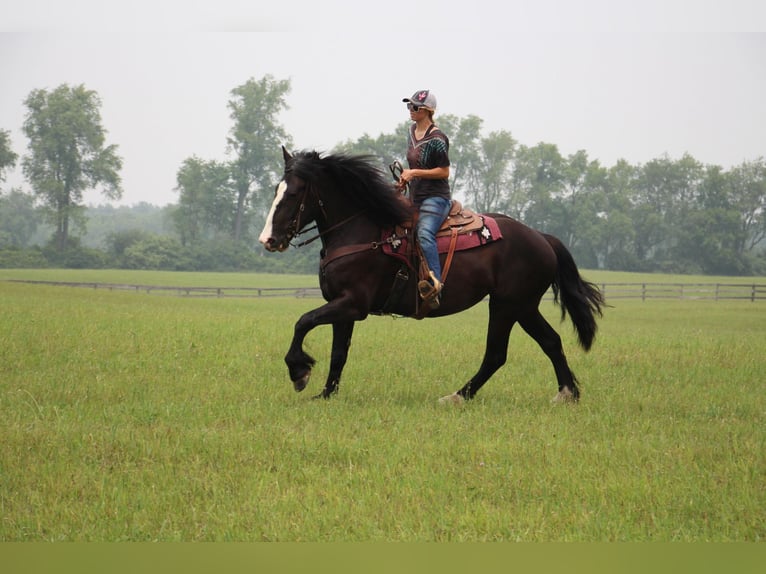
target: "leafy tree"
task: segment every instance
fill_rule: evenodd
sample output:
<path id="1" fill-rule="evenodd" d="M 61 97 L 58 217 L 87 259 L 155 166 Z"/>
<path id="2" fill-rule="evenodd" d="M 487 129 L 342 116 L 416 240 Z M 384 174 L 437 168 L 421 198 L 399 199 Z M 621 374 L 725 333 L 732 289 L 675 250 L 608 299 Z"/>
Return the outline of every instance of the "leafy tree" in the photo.
<path id="1" fill-rule="evenodd" d="M 206 185 L 204 181 L 204 161 L 196 157 L 192 157 L 185 160 L 177 174 L 177 185 L 176 189 L 179 193 L 179 203 L 172 216 L 175 226 L 183 244 L 196 241 L 202 237 L 205 219 Z"/>
<path id="2" fill-rule="evenodd" d="M 332 150 L 337 153 L 347 153 L 373 156 L 379 159 L 381 166 L 387 166 L 396 160 L 405 165 L 406 141 L 408 130 L 409 122 L 403 122 L 397 126 L 394 132 L 389 134 L 382 133 L 375 137 L 365 134 L 355 141 L 346 140 Z"/>
<path id="3" fill-rule="evenodd" d="M 234 230 L 234 222 L 236 217 L 233 186 L 231 178 L 231 165 L 215 161 L 205 161 L 193 156 L 184 161 L 177 175 L 177 189 L 180 193 L 178 207 L 172 214 L 175 226 L 183 244 L 211 238 L 232 237 Z"/>
<path id="4" fill-rule="evenodd" d="M 48 267 L 48 262 L 39 249 L 32 249 L 6 248 L 0 247 L 0 268 L 44 268 Z"/>
<path id="5" fill-rule="evenodd" d="M 635 182 L 633 197 L 636 207 L 633 211 L 636 234 L 635 240 L 636 254 L 639 260 L 653 259 L 657 261 L 666 260 L 669 247 L 671 243 L 671 222 L 673 211 L 673 204 L 675 180 L 673 161 L 669 157 L 665 156 L 653 160 L 640 167 L 638 176 Z"/>
<path id="6" fill-rule="evenodd" d="M 29 140 L 30 154 L 23 158 L 23 170 L 33 190 L 47 209 L 48 217 L 55 227 L 55 247 L 62 252 L 68 245 L 71 220 L 82 222 L 82 194 L 85 189 L 101 187 L 104 195 L 110 199 L 119 199 L 121 195 L 119 170 L 123 166 L 115 145 L 105 146 L 105 131 L 101 123 L 99 108 L 101 102 L 96 92 L 86 89 L 83 85 L 72 87 L 64 84 L 50 92 L 44 89 L 33 90 L 24 102 L 28 110 L 23 129 Z"/>
<path id="7" fill-rule="evenodd" d="M 551 233 L 561 219 L 562 208 L 560 202 L 555 202 L 555 197 L 561 193 L 565 162 L 555 144 L 541 143 L 531 149 L 522 145 L 517 149 L 508 204 L 510 213 L 535 228 Z"/>
<path id="8" fill-rule="evenodd" d="M 131 230 L 120 231 L 112 233 L 105 239 L 107 253 L 118 268 L 123 266 L 123 258 L 126 250 L 142 241 L 150 239 L 153 235 L 140 229 L 129 229 Z"/>
<path id="9" fill-rule="evenodd" d="M 600 243 L 597 249 L 600 267 L 607 269 L 633 270 L 637 268 L 634 247 L 635 232 L 632 216 L 633 205 L 631 199 L 637 169 L 622 158 L 613 166 L 607 170 L 604 190 L 606 202 L 604 209 L 598 215 L 602 220 L 601 232 L 598 239 Z"/>
<path id="10" fill-rule="evenodd" d="M 738 252 L 752 251 L 756 245 L 766 240 L 766 160 L 762 157 L 755 160 L 745 162 L 729 171 L 730 193 L 730 204 L 739 214 L 742 233 L 740 242 L 737 248 Z"/>
<path id="11" fill-rule="evenodd" d="M 463 118 L 447 114 L 438 118 L 438 125 L 448 136 L 450 140 L 450 163 L 451 186 L 453 193 L 460 194 L 470 202 L 482 187 L 481 176 L 483 168 L 481 149 L 481 129 L 484 121 L 473 114 Z"/>
<path id="12" fill-rule="evenodd" d="M 123 266 L 129 269 L 168 270 L 194 270 L 190 259 L 177 239 L 165 236 L 154 236 L 150 235 L 132 244 L 123 251 Z"/>
<path id="13" fill-rule="evenodd" d="M 228 104 L 234 124 L 230 131 L 228 144 L 235 157 L 231 165 L 236 208 L 234 220 L 233 239 L 238 242 L 247 226 L 248 205 L 252 202 L 257 210 L 265 207 L 273 189 L 274 182 L 283 173 L 283 162 L 280 146 L 292 147 L 291 139 L 277 120 L 278 113 L 288 108 L 285 99 L 291 88 L 290 80 L 276 80 L 270 74 L 259 80 L 251 79 L 231 91 L 231 98 Z"/>
<path id="14" fill-rule="evenodd" d="M 564 208 L 558 234 L 568 245 L 582 265 L 594 267 L 598 264 L 598 247 L 601 242 L 600 237 L 605 231 L 603 215 L 608 205 L 606 191 L 608 183 L 607 170 L 601 167 L 598 161 L 590 161 L 585 150 L 580 150 L 566 158 L 563 170 L 561 201 Z"/>
<path id="15" fill-rule="evenodd" d="M 748 264 L 743 254 L 736 251 L 739 232 L 739 219 L 736 211 L 719 208 L 713 209 L 693 209 L 687 213 L 683 227 L 679 230 L 675 261 L 680 271 L 711 274 L 736 275 L 749 273 Z"/>
<path id="16" fill-rule="evenodd" d="M 124 233 L 138 232 L 145 234 L 166 234 L 173 229 L 170 215 L 177 207 L 173 205 L 161 207 L 144 202 L 129 206 L 114 206 L 109 204 L 87 207 L 84 212 L 88 220 L 87 234 L 82 236 L 82 244 L 87 247 L 98 248 L 106 248 L 107 252 L 111 252 L 113 236 Z"/>
<path id="17" fill-rule="evenodd" d="M 14 153 L 11 147 L 10 136 L 10 132 L 4 130 L 0 130 L 0 182 L 5 181 L 5 170 L 14 167 L 18 157 L 16 153 Z"/>
<path id="18" fill-rule="evenodd" d="M 81 242 L 81 237 L 70 236 L 64 248 L 60 249 L 54 236 L 49 243 L 43 247 L 42 252 L 49 263 L 54 266 L 59 267 L 82 269 L 97 269 L 105 267 L 108 258 L 104 252 L 100 250 L 84 247 Z"/>
<path id="19" fill-rule="evenodd" d="M 500 211 L 503 198 L 510 186 L 511 170 L 516 142 L 508 131 L 491 132 L 487 137 L 481 139 L 478 159 L 474 156 L 467 162 L 469 175 L 467 180 L 472 182 L 468 194 L 475 209 L 480 212 Z"/>
<path id="20" fill-rule="evenodd" d="M 706 209 L 732 209 L 731 198 L 731 175 L 723 170 L 720 166 L 711 165 L 706 168 L 704 178 L 699 187 L 697 200 L 695 203 L 699 206 Z"/>
<path id="21" fill-rule="evenodd" d="M 13 190 L 6 195 L 0 195 L 0 246 L 26 247 L 35 233 L 40 222 L 39 215 L 34 206 L 34 197 L 18 190 Z"/>

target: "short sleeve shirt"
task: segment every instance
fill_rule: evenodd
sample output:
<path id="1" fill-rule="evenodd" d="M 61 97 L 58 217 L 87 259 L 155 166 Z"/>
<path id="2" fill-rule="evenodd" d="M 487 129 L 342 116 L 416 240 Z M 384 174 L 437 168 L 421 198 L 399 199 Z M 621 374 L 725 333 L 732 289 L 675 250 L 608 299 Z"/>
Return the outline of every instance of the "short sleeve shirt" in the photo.
<path id="1" fill-rule="evenodd" d="M 428 129 L 422 139 L 417 140 L 415 136 L 415 123 L 410 127 L 407 155 L 407 159 L 410 169 L 431 169 L 439 167 L 450 167 L 449 154 L 449 140 L 447 136 L 432 124 Z M 428 197 L 439 196 L 449 199 L 451 194 L 448 179 L 431 179 L 415 178 L 410 183 L 410 193 L 413 201 L 417 206 Z"/>

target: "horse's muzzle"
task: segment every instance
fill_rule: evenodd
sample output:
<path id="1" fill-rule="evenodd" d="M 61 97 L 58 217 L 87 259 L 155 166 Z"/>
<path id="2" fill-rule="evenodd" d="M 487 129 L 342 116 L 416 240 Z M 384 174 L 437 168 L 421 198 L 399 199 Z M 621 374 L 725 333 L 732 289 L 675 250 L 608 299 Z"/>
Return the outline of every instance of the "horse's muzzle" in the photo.
<path id="1" fill-rule="evenodd" d="M 289 240 L 281 243 L 277 243 L 277 240 L 273 238 L 269 238 L 266 240 L 260 240 L 266 250 L 270 252 L 282 252 L 286 250 L 289 246 Z"/>

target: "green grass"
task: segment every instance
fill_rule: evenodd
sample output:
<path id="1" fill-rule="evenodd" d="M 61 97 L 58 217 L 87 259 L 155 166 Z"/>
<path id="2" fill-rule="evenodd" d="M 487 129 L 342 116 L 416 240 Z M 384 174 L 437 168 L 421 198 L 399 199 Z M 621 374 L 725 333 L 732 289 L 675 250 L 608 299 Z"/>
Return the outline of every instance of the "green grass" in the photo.
<path id="1" fill-rule="evenodd" d="M 592 353 L 577 349 L 570 322 L 559 327 L 570 361 L 582 384 L 583 398 L 576 408 L 549 404 L 556 390 L 552 368 L 534 343 L 518 328 L 512 335 L 509 362 L 469 405 L 450 409 L 436 400 L 460 387 L 477 368 L 484 348 L 486 304 L 454 317 L 425 321 L 373 317 L 358 325 L 339 396 L 329 402 L 309 400 L 321 388 L 329 360 L 330 328 L 319 328 L 308 337 L 306 348 L 319 360 L 308 391 L 295 395 L 283 362 L 295 319 L 321 301 L 292 299 L 193 299 L 0 282 L 0 541 L 232 540 L 241 541 L 505 541 L 640 540 L 663 541 L 763 541 L 766 534 L 766 399 L 764 395 L 766 308 L 762 303 L 693 301 L 621 301 L 606 312 Z M 232 277 L 188 275 L 183 284 L 215 285 L 232 282 Z M 558 309 L 546 302 L 544 312 L 558 326 Z M 241 276 L 243 281 L 268 281 L 268 277 Z"/>

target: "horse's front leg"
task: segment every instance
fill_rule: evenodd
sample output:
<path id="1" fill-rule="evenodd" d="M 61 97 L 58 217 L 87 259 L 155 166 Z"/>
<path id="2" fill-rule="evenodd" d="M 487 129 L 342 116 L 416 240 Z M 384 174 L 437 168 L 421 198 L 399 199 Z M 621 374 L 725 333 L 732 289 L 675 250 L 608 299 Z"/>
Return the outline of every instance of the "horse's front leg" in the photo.
<path id="1" fill-rule="evenodd" d="M 295 325 L 293 338 L 287 353 L 284 359 L 288 369 L 290 378 L 293 383 L 296 392 L 300 392 L 305 389 L 309 381 L 311 374 L 311 370 L 315 363 L 315 359 L 303 350 L 303 342 L 310 331 L 319 324 L 316 319 L 319 309 L 315 309 L 301 316 Z"/>
<path id="2" fill-rule="evenodd" d="M 308 333 L 317 326 L 325 324 L 340 325 L 334 329 L 333 346 L 333 358 L 330 373 L 330 378 L 335 375 L 338 380 L 345 362 L 354 321 L 364 317 L 357 310 L 357 308 L 344 298 L 334 300 L 301 316 L 295 325 L 293 338 L 289 349 L 285 357 L 285 362 L 288 368 L 290 377 L 297 392 L 304 390 L 309 382 L 312 368 L 317 361 L 303 350 L 303 343 Z M 331 386 L 329 378 L 325 391 Z M 346 350 L 341 350 L 344 345 Z M 347 323 L 351 323 L 350 329 Z M 346 337 L 342 336 L 347 333 Z"/>
<path id="3" fill-rule="evenodd" d="M 338 323 L 333 323 L 333 335 L 330 368 L 325 386 L 321 393 L 313 398 L 329 398 L 338 391 L 338 387 L 343 369 L 346 363 L 351 342 L 354 326 L 354 322 L 342 322 Z"/>

